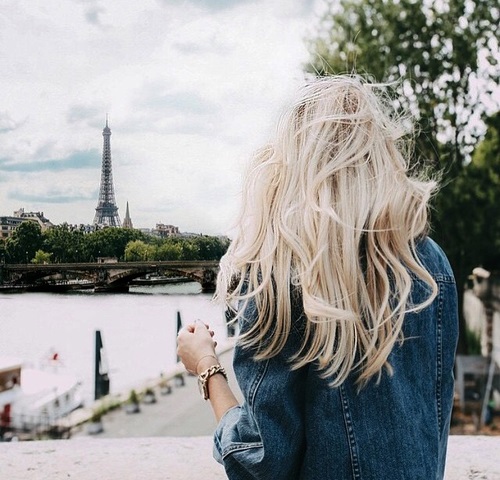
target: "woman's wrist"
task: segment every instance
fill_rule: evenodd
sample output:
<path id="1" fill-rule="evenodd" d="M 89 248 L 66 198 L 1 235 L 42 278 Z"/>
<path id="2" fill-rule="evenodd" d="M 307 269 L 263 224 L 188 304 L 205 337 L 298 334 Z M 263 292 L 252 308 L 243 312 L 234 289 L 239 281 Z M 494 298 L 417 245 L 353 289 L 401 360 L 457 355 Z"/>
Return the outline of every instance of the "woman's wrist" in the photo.
<path id="1" fill-rule="evenodd" d="M 199 375 L 205 371 L 209 368 L 214 365 L 218 365 L 220 363 L 217 357 L 214 352 L 214 354 L 209 354 L 201 357 L 198 361 L 196 368 L 196 374 Z"/>

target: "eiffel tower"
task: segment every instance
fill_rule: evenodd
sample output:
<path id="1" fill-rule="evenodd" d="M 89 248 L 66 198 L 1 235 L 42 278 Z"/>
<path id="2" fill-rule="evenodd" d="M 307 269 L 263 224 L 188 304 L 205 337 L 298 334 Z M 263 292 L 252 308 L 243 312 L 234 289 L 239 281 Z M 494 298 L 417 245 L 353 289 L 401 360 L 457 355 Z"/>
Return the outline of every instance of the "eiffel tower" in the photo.
<path id="1" fill-rule="evenodd" d="M 102 161 L 102 166 L 99 197 L 93 224 L 100 226 L 108 226 L 121 227 L 121 222 L 118 213 L 118 207 L 116 206 L 112 173 L 111 150 L 110 141 L 111 131 L 108 125 L 108 119 L 106 116 L 106 124 L 102 134 L 104 139 Z"/>

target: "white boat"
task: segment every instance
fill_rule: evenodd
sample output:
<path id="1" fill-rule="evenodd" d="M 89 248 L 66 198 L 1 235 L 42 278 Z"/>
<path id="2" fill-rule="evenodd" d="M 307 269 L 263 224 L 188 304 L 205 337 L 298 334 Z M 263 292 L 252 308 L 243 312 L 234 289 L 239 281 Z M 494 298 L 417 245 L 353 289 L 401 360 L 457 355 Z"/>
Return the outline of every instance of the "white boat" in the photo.
<path id="1" fill-rule="evenodd" d="M 18 359 L 0 356 L 0 433 L 11 431 L 27 431 L 43 427 L 47 428 L 55 424 L 60 419 L 82 405 L 81 384 L 73 375 L 61 372 L 60 366 L 56 354 L 39 369 L 29 367 Z"/>

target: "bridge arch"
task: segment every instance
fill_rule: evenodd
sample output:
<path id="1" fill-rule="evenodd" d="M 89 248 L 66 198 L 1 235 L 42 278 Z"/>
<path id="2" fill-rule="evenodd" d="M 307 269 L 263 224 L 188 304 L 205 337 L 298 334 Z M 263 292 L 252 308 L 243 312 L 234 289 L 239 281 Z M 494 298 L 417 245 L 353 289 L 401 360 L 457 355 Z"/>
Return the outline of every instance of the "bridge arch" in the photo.
<path id="1" fill-rule="evenodd" d="M 55 279 L 71 277 L 78 279 L 94 282 L 96 291 L 123 291 L 128 289 L 128 285 L 133 279 L 154 273 L 161 275 L 167 272 L 172 272 L 189 278 L 201 284 L 203 291 L 214 291 L 218 268 L 218 262 L 210 261 L 162 261 L 160 262 L 131 262 L 97 263 L 51 264 L 42 265 L 24 264 L 5 264 L 0 266 L 0 277 L 4 285 L 20 285 L 41 286 L 46 285 Z"/>

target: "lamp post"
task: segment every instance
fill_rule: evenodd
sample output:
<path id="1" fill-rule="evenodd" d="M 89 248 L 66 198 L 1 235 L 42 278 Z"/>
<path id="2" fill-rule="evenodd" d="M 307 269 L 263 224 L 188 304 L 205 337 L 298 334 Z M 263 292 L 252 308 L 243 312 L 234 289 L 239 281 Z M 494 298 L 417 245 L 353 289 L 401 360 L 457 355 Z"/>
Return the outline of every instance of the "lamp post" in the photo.
<path id="1" fill-rule="evenodd" d="M 28 251 L 26 251 L 26 264 L 28 264 Z"/>

